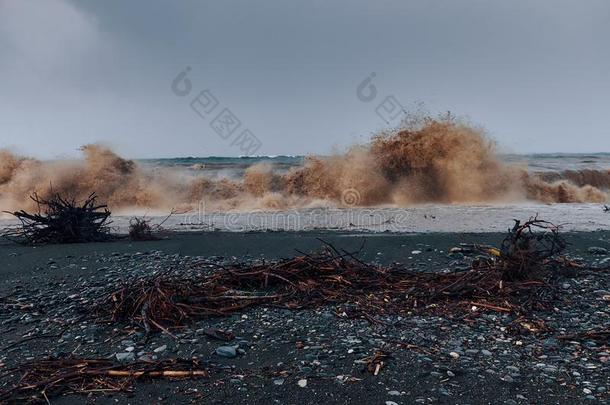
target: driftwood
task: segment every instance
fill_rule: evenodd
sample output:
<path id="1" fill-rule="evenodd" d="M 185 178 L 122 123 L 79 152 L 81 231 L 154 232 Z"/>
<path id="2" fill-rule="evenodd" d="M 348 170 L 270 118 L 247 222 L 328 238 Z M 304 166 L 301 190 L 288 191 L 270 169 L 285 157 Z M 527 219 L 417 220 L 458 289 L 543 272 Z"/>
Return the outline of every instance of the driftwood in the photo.
<path id="1" fill-rule="evenodd" d="M 103 318 L 111 322 L 128 322 L 143 327 L 147 332 L 162 331 L 171 335 L 171 329 L 205 317 L 226 316 L 254 306 L 275 306 L 290 309 L 316 308 L 325 305 L 336 305 L 336 315 L 349 318 L 362 317 L 374 323 L 381 323 L 375 316 L 393 313 L 404 313 L 425 309 L 440 311 L 488 310 L 521 314 L 535 308 L 543 308 L 553 289 L 550 283 L 549 270 L 560 262 L 550 260 L 565 244 L 558 234 L 556 227 L 534 218 L 522 225 L 518 223 L 508 234 L 500 249 L 485 247 L 486 257 L 468 270 L 451 273 L 418 272 L 402 266 L 383 266 L 365 263 L 357 259 L 353 253 L 338 250 L 329 244 L 325 244 L 325 249 L 321 254 L 305 255 L 272 263 L 253 264 L 241 263 L 218 267 L 212 271 L 193 269 L 186 273 L 172 270 L 130 281 L 110 294 L 99 299 L 94 310 Z M 533 230 L 542 229 L 542 233 Z"/>
<path id="2" fill-rule="evenodd" d="M 151 227 L 150 220 L 143 218 L 136 217 L 131 219 L 130 220 L 128 235 L 129 239 L 136 241 L 147 241 L 158 240 L 159 238 L 154 235 L 152 225 Z"/>
<path id="3" fill-rule="evenodd" d="M 56 194 L 47 199 L 35 194 L 30 198 L 37 204 L 37 213 L 29 213 L 23 210 L 15 212 L 11 212 L 21 223 L 20 227 L 10 229 L 4 232 L 3 236 L 18 243 L 29 245 L 52 244 L 92 242 L 111 240 L 109 224 L 110 212 L 105 204 L 97 204 L 97 195 L 93 193 L 80 204 L 74 199 L 69 199 Z"/>
<path id="4" fill-rule="evenodd" d="M 605 329 L 595 329 L 573 334 L 567 335 L 562 335 L 557 337 L 558 339 L 565 340 L 597 340 L 605 343 L 610 342 L 610 327 L 606 327 Z"/>
<path id="5" fill-rule="evenodd" d="M 152 241 L 161 239 L 162 235 L 168 232 L 162 225 L 176 212 L 172 210 L 166 218 L 158 224 L 152 224 L 152 220 L 145 217 L 134 217 L 130 219 L 128 234 L 129 239 L 136 241 Z"/>
<path id="6" fill-rule="evenodd" d="M 201 366 L 197 360 L 183 360 L 175 359 L 157 362 L 150 362 L 138 361 L 123 365 L 115 363 L 107 359 L 47 358 L 47 359 L 30 362 L 13 369 L 3 371 L 3 377 L 11 374 L 20 375 L 19 379 L 12 387 L 0 392 L 0 403 L 49 403 L 49 399 L 59 395 L 72 393 L 85 394 L 97 392 L 117 392 L 129 390 L 136 380 L 158 378 L 206 378 L 210 376 L 207 369 Z"/>
<path id="7" fill-rule="evenodd" d="M 501 244 L 499 260 L 503 273 L 503 278 L 507 280 L 521 280 L 526 279 L 536 272 L 540 270 L 553 258 L 563 253 L 566 247 L 566 243 L 559 233 L 559 227 L 549 222 L 534 217 L 521 224 L 520 220 L 515 220 L 515 224 Z"/>

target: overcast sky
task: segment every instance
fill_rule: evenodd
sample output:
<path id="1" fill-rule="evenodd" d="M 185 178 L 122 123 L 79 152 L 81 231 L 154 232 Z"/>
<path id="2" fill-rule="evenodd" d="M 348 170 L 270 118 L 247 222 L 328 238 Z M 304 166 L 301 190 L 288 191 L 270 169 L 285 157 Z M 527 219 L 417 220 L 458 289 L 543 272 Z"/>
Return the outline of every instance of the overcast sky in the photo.
<path id="1" fill-rule="evenodd" d="M 74 156 L 80 144 L 104 142 L 128 157 L 242 155 L 243 131 L 261 141 L 257 154 L 292 154 L 323 153 L 363 140 L 396 120 L 395 101 L 410 111 L 422 103 L 432 113 L 448 110 L 484 127 L 509 152 L 585 152 L 610 151 L 610 3 L 606 0 L 488 1 L 323 0 L 294 2 L 285 0 L 143 1 L 0 0 L 0 146 L 41 157 Z M 171 82 L 187 67 L 190 89 L 184 81 Z M 227 125 L 216 133 L 213 122 L 216 117 Z M 240 124 L 227 124 L 226 108 Z"/>

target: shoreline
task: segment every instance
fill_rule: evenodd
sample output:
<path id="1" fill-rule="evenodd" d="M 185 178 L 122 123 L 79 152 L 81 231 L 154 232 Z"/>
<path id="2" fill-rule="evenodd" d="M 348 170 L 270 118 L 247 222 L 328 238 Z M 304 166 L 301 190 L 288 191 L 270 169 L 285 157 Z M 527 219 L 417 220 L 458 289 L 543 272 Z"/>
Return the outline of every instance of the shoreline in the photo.
<path id="1" fill-rule="evenodd" d="M 325 207 L 290 210 L 241 212 L 207 212 L 203 205 L 199 210 L 170 215 L 161 213 L 149 215 L 145 212 L 127 213 L 123 211 L 111 216 L 113 233 L 126 234 L 129 226 L 129 220 L 135 216 L 141 217 L 145 216 L 153 224 L 163 223 L 163 227 L 170 231 L 181 232 L 222 231 L 237 232 L 264 231 L 322 231 L 394 233 L 487 233 L 504 232 L 512 226 L 515 218 L 523 221 L 535 216 L 561 226 L 563 232 L 610 230 L 610 213 L 604 212 L 601 204 L 529 204 L 468 205 L 424 205 L 406 208 L 333 208 Z M 16 220 L 5 218 L 0 220 L 0 229 L 17 224 Z"/>

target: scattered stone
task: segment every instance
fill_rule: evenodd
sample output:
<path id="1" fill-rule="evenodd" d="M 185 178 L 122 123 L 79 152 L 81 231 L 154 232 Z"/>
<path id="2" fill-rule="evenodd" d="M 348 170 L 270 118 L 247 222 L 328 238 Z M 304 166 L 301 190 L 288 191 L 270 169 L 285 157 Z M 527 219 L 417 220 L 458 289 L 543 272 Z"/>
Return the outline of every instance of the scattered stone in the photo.
<path id="1" fill-rule="evenodd" d="M 589 247 L 588 250 L 589 253 L 595 255 L 608 255 L 608 251 L 606 248 L 600 247 Z"/>
<path id="2" fill-rule="evenodd" d="M 163 345 L 158 347 L 153 350 L 155 353 L 159 353 L 163 352 L 167 349 L 167 345 Z"/>
<path id="3" fill-rule="evenodd" d="M 118 361 L 123 362 L 130 362 L 134 360 L 135 358 L 135 354 L 131 352 L 128 352 L 124 353 L 117 353 L 115 356 Z"/>
<path id="4" fill-rule="evenodd" d="M 215 353 L 220 356 L 222 357 L 231 358 L 235 358 L 237 355 L 237 347 L 235 346 L 221 346 L 216 349 Z"/>
<path id="5" fill-rule="evenodd" d="M 610 294 L 607 272 L 584 272 L 576 277 L 557 275 L 557 284 L 562 296 L 578 305 L 564 305 L 555 301 L 549 311 L 532 312 L 533 319 L 542 319 L 551 332 L 540 334 L 534 331 L 514 333 L 512 329 L 520 322 L 513 315 L 489 310 L 477 305 L 474 322 L 468 324 L 435 312 L 381 315 L 378 319 L 390 326 L 372 326 L 362 319 L 351 319 L 354 306 L 346 309 L 347 317 L 336 317 L 334 305 L 313 310 L 293 311 L 269 307 L 261 307 L 231 316 L 197 321 L 187 327 L 176 330 L 177 340 L 170 340 L 163 334 L 147 336 L 142 327 L 128 329 L 126 324 L 108 326 L 91 322 L 70 323 L 80 315 L 81 309 L 126 280 L 162 271 L 170 267 L 182 268 L 188 273 L 201 270 L 208 258 L 171 255 L 156 253 L 106 255 L 90 262 L 87 274 L 80 274 L 81 263 L 72 268 L 74 273 L 47 285 L 37 280 L 33 285 L 25 283 L 22 291 L 15 283 L 6 291 L 16 295 L 0 303 L 0 323 L 10 345 L 25 337 L 57 333 L 61 330 L 48 319 L 64 319 L 70 327 L 58 339 L 41 339 L 6 350 L 0 357 L 1 368 L 10 368 L 18 362 L 39 359 L 42 355 L 67 356 L 74 351 L 77 356 L 108 357 L 124 364 L 136 361 L 154 362 L 162 358 L 198 358 L 206 365 L 210 351 L 216 356 L 215 365 L 229 395 L 237 394 L 238 399 L 259 397 L 262 389 L 277 399 L 288 383 L 319 394 L 331 388 L 327 384 L 343 384 L 342 389 L 355 391 L 365 386 L 393 400 L 376 399 L 380 404 L 393 405 L 412 403 L 477 403 L 478 399 L 507 404 L 583 402 L 602 403 L 607 400 L 607 370 L 610 354 L 605 341 L 581 335 L 605 325 Z M 365 364 L 358 362 L 393 342 L 410 343 L 426 350 L 402 350 L 374 377 L 367 373 Z M 234 340 L 215 343 L 209 339 L 196 339 L 210 326 L 235 333 Z M 481 396 L 465 391 L 469 380 L 500 387 L 497 393 L 486 390 Z M 453 258 L 441 267 L 427 266 L 440 271 L 454 271 L 470 259 Z M 610 258 L 586 256 L 582 260 L 592 267 L 601 267 L 601 263 Z M 248 356 L 237 364 L 223 364 L 221 357 L 234 358 L 246 351 Z M 421 248 L 420 260 L 428 260 L 427 249 Z M 118 393 L 115 401 L 120 402 L 127 397 Z M 105 272 L 90 271 L 100 267 L 103 262 Z M 557 339 L 562 335 L 574 335 L 572 339 Z M 439 260 L 447 260 L 444 252 L 439 252 Z M 308 386 L 308 379 L 315 379 L 314 385 Z M 60 268 L 68 267 L 62 262 Z"/>

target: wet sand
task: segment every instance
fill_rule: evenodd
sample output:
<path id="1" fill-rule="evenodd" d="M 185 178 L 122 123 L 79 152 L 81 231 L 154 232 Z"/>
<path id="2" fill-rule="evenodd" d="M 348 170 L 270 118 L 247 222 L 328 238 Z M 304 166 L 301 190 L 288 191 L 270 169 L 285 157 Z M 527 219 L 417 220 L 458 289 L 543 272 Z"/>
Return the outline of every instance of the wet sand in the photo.
<path id="1" fill-rule="evenodd" d="M 95 270 L 90 268 L 72 270 L 62 266 L 75 258 L 114 254 L 131 254 L 145 251 L 158 250 L 168 254 L 176 254 L 184 256 L 259 257 L 274 259 L 296 256 L 300 252 L 310 252 L 320 248 L 322 239 L 348 251 L 360 251 L 360 257 L 365 261 L 377 261 L 383 264 L 395 262 L 407 263 L 414 261 L 425 263 L 429 258 L 437 261 L 443 259 L 443 253 L 460 243 L 480 243 L 494 245 L 499 244 L 504 237 L 504 233 L 376 233 L 336 231 L 282 232 L 270 232 L 195 232 L 173 233 L 162 240 L 143 242 L 133 242 L 125 240 L 103 243 L 40 246 L 34 247 L 21 246 L 5 240 L 0 240 L 0 277 L 5 280 L 30 276 L 49 277 L 79 276 Z M 610 230 L 596 232 L 575 232 L 565 234 L 570 244 L 570 254 L 578 256 L 585 254 L 589 246 L 600 246 L 610 248 Z M 56 269 L 46 268 L 50 259 L 58 264 Z M 422 255 L 411 255 L 413 250 L 422 250 Z M 0 291 L 9 286 L 2 284 Z"/>

